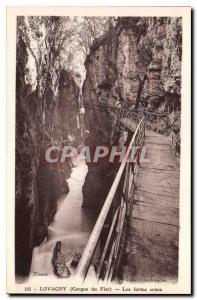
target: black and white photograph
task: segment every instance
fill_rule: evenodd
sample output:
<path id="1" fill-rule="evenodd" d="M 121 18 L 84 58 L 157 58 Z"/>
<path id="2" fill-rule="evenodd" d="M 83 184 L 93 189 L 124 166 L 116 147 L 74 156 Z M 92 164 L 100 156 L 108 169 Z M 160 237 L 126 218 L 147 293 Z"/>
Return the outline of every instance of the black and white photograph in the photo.
<path id="1" fill-rule="evenodd" d="M 186 220 L 191 201 L 188 183 L 190 176 L 190 162 L 186 155 L 189 148 L 190 124 L 190 44 L 190 20 L 191 9 L 187 7 L 133 7 L 118 9 L 112 8 L 81 8 L 61 7 L 24 7 L 18 8 L 8 8 L 7 25 L 10 29 L 8 37 L 10 76 L 10 91 L 8 112 L 13 119 L 9 127 L 11 142 L 9 146 L 13 155 L 9 165 L 10 182 L 8 205 L 10 225 L 8 233 L 11 250 L 7 269 L 9 281 L 7 288 L 8 293 L 65 294 L 190 294 L 190 253 L 185 251 L 190 244 L 190 220 Z M 15 59 L 14 66 L 11 57 Z"/>

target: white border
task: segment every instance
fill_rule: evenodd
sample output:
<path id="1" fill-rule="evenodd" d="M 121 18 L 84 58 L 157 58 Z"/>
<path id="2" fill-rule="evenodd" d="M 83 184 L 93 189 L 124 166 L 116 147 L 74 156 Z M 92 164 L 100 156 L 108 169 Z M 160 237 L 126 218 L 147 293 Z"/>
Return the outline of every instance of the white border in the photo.
<path id="1" fill-rule="evenodd" d="M 132 5 L 141 5 L 145 4 L 154 5 L 173 5 L 172 1 L 151 1 L 151 3 L 147 3 L 147 1 L 142 1 L 138 0 L 140 1 L 134 1 L 133 0 Z M 176 5 L 188 5 L 192 2 L 193 2 L 192 5 L 194 5 L 195 1 L 177 1 L 173 1 L 175 6 Z M 18 1 L 13 3 L 13 1 L 7 1 L 7 4 L 12 5 L 20 4 L 21 5 L 26 5 L 25 1 Z M 3 113 L 3 117 L 1 119 L 5 126 L 5 107 L 0 111 Z M 40 5 L 40 1 L 34 0 L 36 1 L 32 1 L 28 4 Z M 186 141 L 189 152 L 186 154 L 190 153 L 190 141 L 188 138 Z M 62 4 L 65 5 L 69 2 L 62 1 L 59 1 L 54 4 Z M 81 1 L 72 1 L 71 5 L 76 5 L 81 3 Z M 188 214 L 186 220 L 188 225 L 187 229 L 189 226 L 189 210 L 187 210 Z M 1 183 L 6 180 L 5 179 L 5 173 L 4 173 L 1 179 Z M 5 74 L 1 79 L 1 83 L 5 83 Z M 104 4 L 116 5 L 112 1 L 108 1 L 109 2 Z M 86 1 L 85 4 L 88 5 L 93 5 L 90 1 Z M 48 1 L 48 6 L 55 3 L 51 1 Z M 1 219 L 1 222 L 2 220 L 4 225 L 4 222 L 5 218 L 4 215 Z M 190 74 L 190 70 L 188 68 L 187 71 L 188 75 Z M 186 82 L 188 80 L 188 76 L 185 75 Z M 5 268 L 4 266 L 4 271 L 0 274 L 5 274 Z M 125 1 L 121 1 L 121 4 L 124 5 Z M 1 21 L 5 21 L 5 15 L 3 20 L 1 17 Z M 5 57 L 5 53 L 4 52 L 1 56 Z M 99 4 L 103 4 L 103 1 L 100 1 Z M 125 5 L 131 4 L 130 1 L 125 2 L 130 2 Z M 187 63 L 189 63 L 188 66 L 190 66 L 189 60 Z M 3 196 L 2 199 L 6 199 Z M 190 158 L 187 158 L 187 162 L 188 160 Z M 3 48 L 1 48 L 2 52 Z M 4 64 L 5 66 L 5 62 L 4 60 Z M 4 65 L 4 69 L 5 71 L 5 67 Z M 4 85 L 4 89 L 5 91 L 5 87 Z M 1 148 L 1 152 L 2 154 L 2 150 Z M 189 246 L 187 243 L 187 247 Z M 97 4 L 98 6 L 98 3 L 94 3 Z M 188 163 L 187 166 L 185 167 L 188 167 Z M 136 2 L 138 3 L 133 3 Z M 189 139 L 189 134 L 188 137 Z M 185 153 L 187 152 L 186 150 Z M 188 182 L 189 184 L 189 179 Z M 4 235 L 5 237 L 5 232 Z M 185 249 L 188 250 L 190 249 Z"/>

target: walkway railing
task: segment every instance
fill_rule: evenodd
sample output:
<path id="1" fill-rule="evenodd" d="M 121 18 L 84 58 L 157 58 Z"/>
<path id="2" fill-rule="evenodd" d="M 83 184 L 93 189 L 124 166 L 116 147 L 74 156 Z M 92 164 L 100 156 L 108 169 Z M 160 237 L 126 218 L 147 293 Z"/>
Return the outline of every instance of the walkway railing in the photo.
<path id="1" fill-rule="evenodd" d="M 157 113 L 153 112 L 148 112 L 148 111 L 145 113 L 146 117 L 146 123 L 147 127 L 151 127 L 151 125 L 152 125 L 158 129 L 161 121 L 165 123 L 167 129 L 169 129 L 171 142 L 171 146 L 173 155 L 174 156 L 180 155 L 180 148 L 181 144 L 180 137 L 180 125 L 175 122 L 172 118 L 170 118 L 168 114 Z"/>
<path id="2" fill-rule="evenodd" d="M 133 135 L 124 158 L 122 162 L 100 213 L 81 258 L 76 272 L 76 276 L 81 279 L 82 283 L 87 278 L 89 271 L 92 273 L 92 267 L 96 275 L 97 280 L 111 281 L 116 270 L 116 266 L 120 249 L 120 247 L 123 237 L 125 217 L 129 210 L 128 208 L 132 206 L 132 197 L 134 185 L 134 176 L 136 169 L 136 164 L 138 163 L 139 155 L 145 139 L 145 117 L 143 117 L 139 123 Z M 133 154 L 133 149 L 136 149 L 136 145 L 138 150 L 135 153 L 134 160 L 129 159 Z"/>
<path id="3" fill-rule="evenodd" d="M 99 107 L 101 111 L 106 111 L 115 113 L 117 117 L 117 124 L 121 128 L 125 130 L 127 126 L 128 127 L 127 129 L 134 132 L 133 128 L 129 128 L 129 125 L 122 121 L 122 119 L 130 118 L 131 119 L 136 122 L 135 123 L 137 125 L 144 114 L 146 117 L 146 127 L 153 130 L 158 130 L 161 120 L 169 127 L 170 133 L 171 146 L 172 150 L 173 156 L 179 156 L 180 154 L 180 149 L 181 145 L 180 138 L 180 126 L 177 124 L 170 118 L 168 113 L 164 112 L 156 112 L 149 109 L 132 109 L 121 107 L 109 105 L 106 105 L 101 103 L 99 104 L 95 104 L 91 107 L 87 105 L 88 108 L 92 109 L 95 107 Z"/>

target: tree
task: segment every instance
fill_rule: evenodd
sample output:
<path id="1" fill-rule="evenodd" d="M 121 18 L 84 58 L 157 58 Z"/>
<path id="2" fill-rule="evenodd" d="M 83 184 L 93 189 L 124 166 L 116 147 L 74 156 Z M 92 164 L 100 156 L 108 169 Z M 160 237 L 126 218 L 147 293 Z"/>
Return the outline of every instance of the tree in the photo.
<path id="1" fill-rule="evenodd" d="M 88 55 L 93 41 L 101 36 L 111 29 L 113 26 L 113 18 L 111 17 L 83 17 L 82 20 L 79 25 L 78 30 L 78 40 L 79 46 L 83 52 L 85 57 Z"/>
<path id="2" fill-rule="evenodd" d="M 42 101 L 42 113 L 44 112 L 45 104 L 45 98 L 44 96 L 46 88 L 49 84 L 49 80 L 57 80 L 59 75 L 61 62 L 61 54 L 63 50 L 65 50 L 66 46 L 71 44 L 73 40 L 76 29 L 70 17 L 48 16 L 44 17 L 40 16 L 30 16 L 26 17 L 18 17 L 17 24 L 17 39 L 21 38 L 24 42 L 29 52 L 33 59 L 35 64 L 36 78 L 36 86 L 38 94 L 38 101 Z M 72 59 L 68 56 L 68 60 Z"/>

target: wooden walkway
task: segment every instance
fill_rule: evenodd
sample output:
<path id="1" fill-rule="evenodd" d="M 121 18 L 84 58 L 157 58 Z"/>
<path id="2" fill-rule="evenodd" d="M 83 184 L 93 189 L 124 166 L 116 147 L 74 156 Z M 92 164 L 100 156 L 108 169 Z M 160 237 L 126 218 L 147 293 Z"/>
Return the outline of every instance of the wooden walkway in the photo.
<path id="1" fill-rule="evenodd" d="M 147 130 L 145 142 L 147 157 L 150 161 L 142 163 L 135 177 L 135 185 L 133 205 L 133 209 L 130 213 L 126 235 L 126 246 L 123 254 L 122 271 L 122 277 L 123 281 L 164 280 L 171 279 L 177 279 L 178 269 L 178 248 L 179 226 L 179 161 L 173 157 L 170 147 L 169 138 L 154 132 Z"/>

